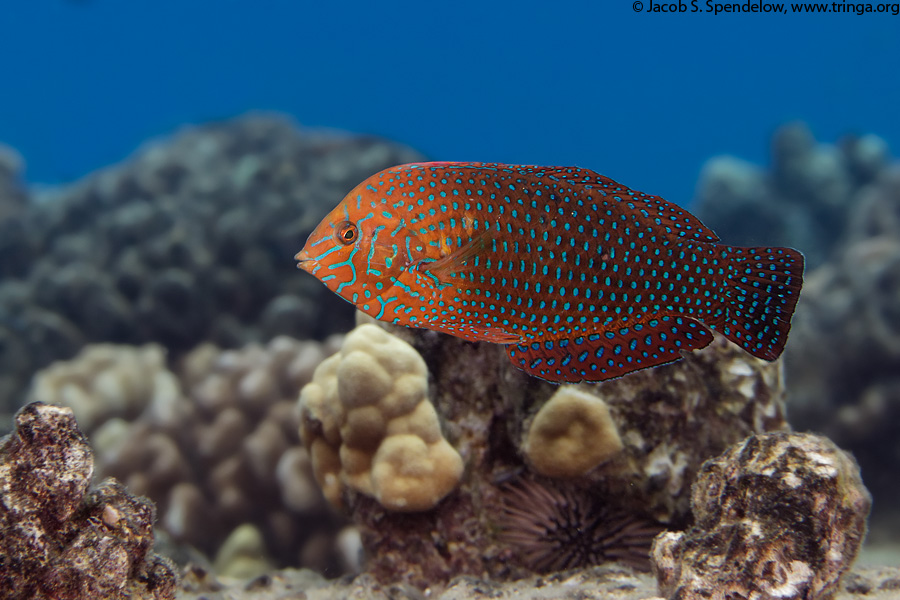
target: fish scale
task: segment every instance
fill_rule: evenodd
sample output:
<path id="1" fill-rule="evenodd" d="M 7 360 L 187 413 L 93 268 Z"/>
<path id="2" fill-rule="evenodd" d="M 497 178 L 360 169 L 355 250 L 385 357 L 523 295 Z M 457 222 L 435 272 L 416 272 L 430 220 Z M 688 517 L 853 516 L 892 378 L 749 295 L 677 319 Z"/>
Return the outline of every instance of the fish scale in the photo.
<path id="1" fill-rule="evenodd" d="M 546 167 L 475 163 L 421 163 L 390 168 L 360 183 L 316 228 L 297 257 L 302 267 L 367 314 L 393 323 L 437 330 L 470 340 L 505 343 L 511 361 L 527 372 L 550 381 L 600 381 L 680 359 L 685 351 L 705 347 L 713 338 L 709 330 L 717 330 L 755 356 L 773 361 L 782 352 L 802 282 L 803 256 L 789 248 L 742 248 L 719 244 L 717 236 L 686 211 L 658 197 L 637 192 L 592 171 L 575 167 Z"/>

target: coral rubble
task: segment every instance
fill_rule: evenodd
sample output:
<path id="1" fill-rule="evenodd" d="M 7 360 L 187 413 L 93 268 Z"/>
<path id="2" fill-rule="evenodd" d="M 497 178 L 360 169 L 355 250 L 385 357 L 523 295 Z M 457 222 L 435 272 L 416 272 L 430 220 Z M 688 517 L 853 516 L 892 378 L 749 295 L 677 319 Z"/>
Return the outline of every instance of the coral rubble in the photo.
<path id="1" fill-rule="evenodd" d="M 152 553 L 154 508 L 147 500 L 131 495 L 115 480 L 108 480 L 89 491 L 93 467 L 91 450 L 78 428 L 72 410 L 35 403 L 24 407 L 16 417 L 16 430 L 0 442 L 0 596 L 10 600 L 22 599 L 75 600 L 92 597 L 114 600 L 141 598 L 157 600 L 175 599 L 176 578 L 172 566 L 164 559 Z"/>
<path id="2" fill-rule="evenodd" d="M 32 373 L 54 361 L 72 357 L 85 343 L 97 342 L 141 344 L 155 341 L 173 352 L 185 351 L 206 340 L 229 348 L 282 335 L 319 339 L 351 327 L 352 308 L 329 297 L 329 292 L 311 278 L 298 277 L 291 257 L 324 213 L 364 177 L 398 163 L 421 160 L 421 156 L 406 148 L 373 138 L 300 130 L 284 118 L 259 115 L 184 129 L 170 139 L 149 144 L 124 163 L 90 175 L 76 183 L 53 190 L 31 191 L 24 206 L 17 189 L 15 156 L 0 149 L 0 410 L 12 412 Z"/>
<path id="3" fill-rule="evenodd" d="M 443 589 L 433 588 L 425 593 L 403 584 L 382 585 L 370 575 L 364 574 L 353 579 L 343 578 L 329 582 L 309 570 L 285 570 L 253 578 L 219 582 L 205 572 L 190 571 L 178 595 L 179 600 L 284 600 L 298 598 L 309 600 L 332 600 L 337 598 L 359 600 L 421 600 L 425 598 L 442 600 L 664 600 L 658 594 L 656 582 L 651 575 L 614 565 L 572 570 L 547 576 L 531 576 L 519 580 L 503 582 L 479 577 L 465 576 L 454 579 Z M 900 586 L 900 567 L 857 568 L 846 578 L 847 582 L 837 594 L 834 600 L 896 600 Z"/>
<path id="4" fill-rule="evenodd" d="M 804 600 L 825 600 L 834 596 L 841 576 L 849 569 L 863 541 L 871 500 L 852 458 L 823 437 L 810 434 L 776 433 L 752 436 L 704 465 L 692 490 L 695 525 L 685 532 L 668 532 L 655 540 L 652 556 L 661 591 L 667 598 L 778 598 Z"/>

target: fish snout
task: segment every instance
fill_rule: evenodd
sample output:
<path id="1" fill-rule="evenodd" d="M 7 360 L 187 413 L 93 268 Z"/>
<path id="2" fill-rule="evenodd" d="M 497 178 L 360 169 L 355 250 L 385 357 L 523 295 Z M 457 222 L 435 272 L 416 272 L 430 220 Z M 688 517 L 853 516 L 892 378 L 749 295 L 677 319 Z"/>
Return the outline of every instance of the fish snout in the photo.
<path id="1" fill-rule="evenodd" d="M 307 249 L 305 248 L 297 253 L 294 257 L 298 262 L 297 267 L 311 274 L 313 273 L 317 266 L 316 260 L 311 257 Z"/>

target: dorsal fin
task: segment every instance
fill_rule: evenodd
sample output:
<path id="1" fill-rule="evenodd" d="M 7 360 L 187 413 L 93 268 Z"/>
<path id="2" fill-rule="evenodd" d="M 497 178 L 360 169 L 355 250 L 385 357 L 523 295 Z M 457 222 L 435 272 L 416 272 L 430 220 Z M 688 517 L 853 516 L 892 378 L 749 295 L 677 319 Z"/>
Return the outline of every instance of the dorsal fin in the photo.
<path id="1" fill-rule="evenodd" d="M 660 197 L 634 190 L 592 170 L 578 167 L 515 165 L 495 163 L 441 162 L 427 162 L 401 166 L 408 168 L 441 168 L 468 169 L 491 172 L 503 171 L 530 178 L 545 179 L 561 183 L 569 183 L 588 189 L 596 189 L 608 196 L 618 197 L 621 201 L 619 209 L 631 214 L 636 219 L 648 220 L 660 228 L 660 233 L 670 238 L 686 237 L 705 242 L 716 242 L 720 239 L 715 233 L 690 214 L 675 204 Z"/>
<path id="2" fill-rule="evenodd" d="M 665 232 L 671 236 L 680 237 L 691 237 L 702 242 L 716 242 L 720 239 L 715 233 L 690 214 L 675 204 L 660 197 L 633 190 L 609 178 L 590 170 L 576 167 L 523 167 L 530 175 L 539 176 L 543 173 L 548 177 L 575 184 L 587 189 L 598 189 L 609 195 L 620 198 L 624 206 L 639 213 L 643 219 L 653 219 L 657 225 L 665 228 Z"/>

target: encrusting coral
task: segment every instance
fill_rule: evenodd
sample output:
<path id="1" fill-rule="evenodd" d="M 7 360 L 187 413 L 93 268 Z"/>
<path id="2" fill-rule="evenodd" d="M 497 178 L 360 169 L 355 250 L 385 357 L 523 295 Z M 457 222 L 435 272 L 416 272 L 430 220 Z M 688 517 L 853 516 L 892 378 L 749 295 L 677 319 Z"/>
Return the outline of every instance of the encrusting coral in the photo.
<path id="1" fill-rule="evenodd" d="M 177 542 L 190 544 L 213 557 L 237 528 L 245 533 L 239 540 L 262 539 L 264 551 L 255 565 L 264 570 L 265 565 L 302 565 L 336 574 L 341 567 L 333 540 L 342 524 L 327 506 L 313 478 L 310 457 L 299 441 L 295 399 L 333 343 L 300 342 L 281 336 L 265 346 L 251 344 L 240 350 L 222 350 L 208 343 L 195 348 L 170 371 L 160 347 L 89 346 L 73 360 L 53 365 L 36 376 L 32 398 L 71 406 L 80 424 L 84 420 L 97 454 L 97 471 L 103 476 L 113 476 L 124 482 L 130 491 L 150 497 L 159 507 L 159 525 Z M 244 575 L 251 564 L 246 561 L 229 561 Z M 220 556 L 217 565 L 230 564 Z M 323 545 L 321 535 L 332 541 Z"/>
<path id="2" fill-rule="evenodd" d="M 717 600 L 732 598 L 779 598 L 787 600 L 827 600 L 836 594 L 841 575 L 850 567 L 863 541 L 871 499 L 859 476 L 859 469 L 851 457 L 825 438 L 811 434 L 775 433 L 752 436 L 704 465 L 693 488 L 692 501 L 695 525 L 685 532 L 668 532 L 655 540 L 652 556 L 661 591 L 667 598 L 706 598 Z"/>
<path id="3" fill-rule="evenodd" d="M 552 477 L 573 477 L 585 475 L 591 470 L 621 452 L 624 446 L 606 403 L 595 395 L 584 392 L 573 386 L 561 386 L 536 413 L 529 427 L 523 450 L 537 473 Z"/>
<path id="4" fill-rule="evenodd" d="M 412 347 L 374 325 L 361 325 L 347 336 L 339 353 L 325 360 L 316 370 L 311 383 L 304 387 L 300 396 L 301 436 L 312 457 L 316 477 L 329 500 L 337 506 L 341 506 L 344 486 L 374 497 L 387 509 L 398 511 L 420 511 L 432 508 L 457 486 L 462 472 L 462 459 L 442 435 L 437 414 L 427 395 L 428 374 L 424 361 Z"/>
<path id="5" fill-rule="evenodd" d="M 85 598 L 170 600 L 175 598 L 176 576 L 170 562 L 152 553 L 154 506 L 145 499 L 133 496 L 114 480 L 108 480 L 89 491 L 93 467 L 91 450 L 78 428 L 72 410 L 35 403 L 24 407 L 16 417 L 16 430 L 0 442 L 0 597 L 10 600 L 81 600 Z"/>

